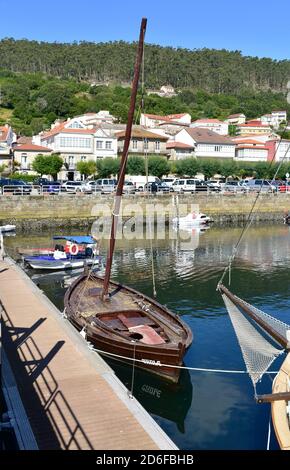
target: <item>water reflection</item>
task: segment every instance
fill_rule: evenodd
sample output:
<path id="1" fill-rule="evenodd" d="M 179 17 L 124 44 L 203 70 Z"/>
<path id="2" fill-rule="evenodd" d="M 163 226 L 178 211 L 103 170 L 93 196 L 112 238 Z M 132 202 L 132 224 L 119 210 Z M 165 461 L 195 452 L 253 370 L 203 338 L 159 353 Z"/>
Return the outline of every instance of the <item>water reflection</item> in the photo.
<path id="1" fill-rule="evenodd" d="M 185 357 L 185 366 L 224 369 L 245 369 L 240 349 L 227 313 L 216 287 L 217 283 L 241 232 L 241 228 L 211 228 L 211 230 L 190 232 L 190 243 L 185 250 L 182 245 L 187 234 L 180 232 L 174 240 L 168 230 L 164 240 L 154 239 L 153 251 L 158 301 L 183 317 L 193 330 L 194 340 Z M 206 374 L 185 371 L 177 388 L 145 372 L 136 370 L 134 393 L 137 398 L 181 449 L 265 449 L 270 409 L 268 405 L 256 405 L 249 376 Z M 253 227 L 249 229 L 241 246 L 233 268 L 231 290 L 244 299 L 264 311 L 288 323 L 290 316 L 290 229 L 284 225 Z M 152 297 L 151 249 L 149 240 L 118 240 L 113 265 L 113 276 L 118 280 Z M 77 273 L 60 273 L 45 275 L 30 272 L 34 280 L 59 309 L 63 310 L 63 298 L 66 288 Z M 4 240 L 8 251 L 16 256 L 17 247 L 28 248 L 39 246 L 49 246 L 52 234 L 18 236 Z M 116 373 L 130 390 L 131 384 L 131 367 L 114 365 Z M 270 393 L 271 381 L 267 377 L 259 386 L 259 393 Z M 276 448 L 278 444 L 272 439 L 270 448 Z M 106 256 L 106 246 L 102 245 L 103 256 Z M 272 366 L 277 370 L 279 361 Z M 71 234 L 82 234 L 80 230 Z"/>
<path id="2" fill-rule="evenodd" d="M 111 367 L 115 370 L 118 377 L 125 385 L 129 391 L 133 390 L 133 395 L 144 407 L 150 413 L 157 417 L 163 418 L 174 423 L 181 434 L 185 434 L 185 420 L 191 406 L 193 397 L 193 389 L 190 374 L 187 370 L 182 370 L 180 376 L 179 384 L 173 384 L 163 380 L 145 371 L 136 369 L 134 375 L 133 388 L 132 385 L 132 367 L 108 359 L 107 361 Z"/>

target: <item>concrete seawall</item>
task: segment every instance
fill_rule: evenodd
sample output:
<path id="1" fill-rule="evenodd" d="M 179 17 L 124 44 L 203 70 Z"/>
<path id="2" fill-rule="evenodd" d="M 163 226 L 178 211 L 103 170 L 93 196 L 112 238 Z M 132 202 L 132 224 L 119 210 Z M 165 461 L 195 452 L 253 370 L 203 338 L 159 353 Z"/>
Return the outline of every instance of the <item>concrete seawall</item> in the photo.
<path id="1" fill-rule="evenodd" d="M 46 228 L 71 227 L 86 227 L 102 215 L 110 216 L 113 205 L 113 197 L 109 195 L 84 195 L 79 195 L 16 196 L 0 196 L 0 224 L 6 224 L 11 223 L 16 224 L 19 230 L 42 230 Z M 242 223 L 247 219 L 257 195 L 225 195 L 215 194 L 201 195 L 179 195 L 178 209 L 181 216 L 186 215 L 194 204 L 199 205 L 199 210 L 211 216 L 214 222 L 218 224 L 237 224 Z M 161 195 L 147 197 L 138 194 L 123 197 L 123 215 L 126 219 L 134 215 L 141 216 L 146 214 L 164 215 L 167 221 L 176 215 L 177 206 L 173 204 L 172 195 Z M 290 210 L 290 193 L 288 194 L 269 194 L 261 195 L 255 209 L 254 222 L 266 221 L 273 222 L 280 221 L 285 213 Z"/>

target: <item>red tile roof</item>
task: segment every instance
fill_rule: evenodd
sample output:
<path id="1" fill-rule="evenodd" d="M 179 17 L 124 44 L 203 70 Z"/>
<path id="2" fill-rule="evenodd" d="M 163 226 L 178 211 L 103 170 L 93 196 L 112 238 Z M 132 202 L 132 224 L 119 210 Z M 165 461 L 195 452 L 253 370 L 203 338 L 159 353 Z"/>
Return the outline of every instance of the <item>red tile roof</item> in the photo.
<path id="1" fill-rule="evenodd" d="M 263 142 L 257 140 L 251 139 L 241 139 L 243 138 L 238 139 L 234 138 L 235 139 L 232 139 L 234 143 L 239 144 L 247 144 L 260 145 L 264 145 Z"/>
<path id="2" fill-rule="evenodd" d="M 50 137 L 59 134 L 60 132 L 65 133 L 87 134 L 93 134 L 96 130 L 96 128 L 90 129 L 85 128 L 85 129 L 72 128 L 68 128 L 64 127 L 70 122 L 66 121 L 56 126 L 52 129 L 50 131 L 46 132 L 41 136 L 41 140 L 45 140 Z"/>
<path id="3" fill-rule="evenodd" d="M 22 151 L 47 152 L 52 152 L 52 149 L 42 146 L 31 144 L 21 144 L 14 147 L 14 151 Z"/>
<path id="4" fill-rule="evenodd" d="M 180 142 L 169 142 L 166 144 L 166 148 L 169 149 L 179 148 L 184 149 L 193 149 L 194 147 L 190 145 L 185 144 Z"/>
<path id="5" fill-rule="evenodd" d="M 262 150 L 260 149 L 268 150 L 268 149 L 264 144 L 260 144 L 262 145 L 258 147 L 258 146 L 242 145 L 238 145 L 237 150 L 242 149 L 251 149 Z"/>
<path id="6" fill-rule="evenodd" d="M 244 124 L 239 124 L 238 128 L 239 127 L 258 127 L 269 128 L 269 125 L 265 124 L 262 124 L 261 121 L 250 121 L 252 122 L 248 122 Z"/>

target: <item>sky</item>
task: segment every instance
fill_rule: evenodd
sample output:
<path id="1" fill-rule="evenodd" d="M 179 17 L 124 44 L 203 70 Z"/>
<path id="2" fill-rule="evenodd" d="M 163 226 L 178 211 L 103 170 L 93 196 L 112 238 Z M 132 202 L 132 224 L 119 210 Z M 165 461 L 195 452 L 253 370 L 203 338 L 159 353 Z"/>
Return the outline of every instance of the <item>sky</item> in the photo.
<path id="1" fill-rule="evenodd" d="M 137 0 L 51 0 L 47 2 L 39 0 L 0 0 L 0 8 L 2 19 L 0 23 L 0 38 L 11 37 L 18 39 L 25 38 L 38 41 L 61 42 L 85 41 L 102 42 L 118 40 L 132 41 L 138 38 L 140 21 L 143 15 L 149 18 L 145 42 L 167 46 L 197 49 L 205 47 L 218 49 L 239 50 L 245 55 L 283 59 L 290 59 L 290 0 L 277 0 L 273 3 L 268 0 L 243 0 L 239 2 L 230 0 L 146 0 L 142 2 Z M 3 14 L 8 16 L 3 22 Z"/>

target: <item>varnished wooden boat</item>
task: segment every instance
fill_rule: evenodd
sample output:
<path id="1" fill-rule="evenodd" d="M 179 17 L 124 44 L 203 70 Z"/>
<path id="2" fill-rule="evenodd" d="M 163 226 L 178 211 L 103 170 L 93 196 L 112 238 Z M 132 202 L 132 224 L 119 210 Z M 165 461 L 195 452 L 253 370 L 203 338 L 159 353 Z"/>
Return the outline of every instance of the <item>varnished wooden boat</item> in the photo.
<path id="1" fill-rule="evenodd" d="M 104 279 L 94 274 L 88 278 L 85 274 L 78 278 L 67 291 L 65 297 L 66 314 L 71 323 L 79 330 L 85 329 L 87 339 L 99 350 L 127 358 L 118 358 L 123 362 L 128 362 L 132 365 L 134 356 L 139 362 L 134 363 L 136 367 L 148 370 L 173 382 L 179 382 L 180 369 L 174 367 L 182 365 L 184 353 L 192 341 L 192 333 L 189 327 L 176 315 L 152 299 L 129 287 L 110 281 L 109 288 L 109 301 L 103 301 L 100 296 L 104 281 Z M 163 366 L 157 364 L 165 364 L 173 367 Z"/>
<path id="2" fill-rule="evenodd" d="M 65 308 L 68 319 L 80 330 L 85 329 L 87 339 L 101 352 L 113 354 L 115 359 L 131 363 L 177 383 L 180 373 L 178 366 L 182 365 L 183 358 L 186 348 L 192 343 L 192 334 L 187 325 L 183 323 L 179 317 L 152 299 L 133 289 L 111 281 L 111 270 L 116 238 L 116 232 L 120 210 L 126 171 L 126 167 L 133 123 L 143 50 L 147 20 L 143 18 L 141 24 L 138 49 L 135 68 L 124 146 L 121 159 L 114 208 L 112 214 L 111 232 L 104 279 L 92 273 L 84 274 L 73 283 L 65 295 Z"/>
<path id="3" fill-rule="evenodd" d="M 290 450 L 290 409 L 289 400 L 278 400 L 272 402 L 271 406 L 272 416 L 272 420 L 276 436 L 281 450 Z M 272 393 L 277 394 L 281 393 L 285 394 L 290 391 L 290 354 L 289 352 L 277 375 L 273 384 L 273 388 Z"/>

